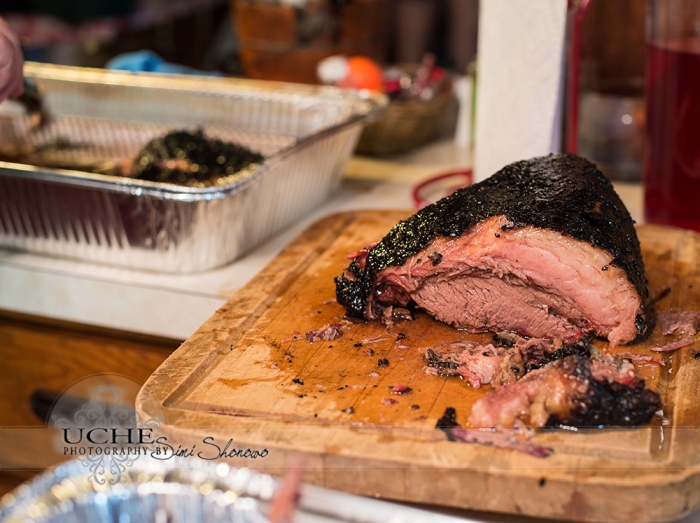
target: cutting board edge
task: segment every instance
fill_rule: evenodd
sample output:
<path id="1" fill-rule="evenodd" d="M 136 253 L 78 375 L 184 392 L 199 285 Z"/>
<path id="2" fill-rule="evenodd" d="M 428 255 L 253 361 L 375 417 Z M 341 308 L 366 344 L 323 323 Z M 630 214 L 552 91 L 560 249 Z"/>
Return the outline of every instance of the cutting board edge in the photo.
<path id="1" fill-rule="evenodd" d="M 520 470 L 515 473 L 511 470 L 440 467 L 410 463 L 397 463 L 389 458 L 367 462 L 366 458 L 340 454 L 299 451 L 292 441 L 287 445 L 267 445 L 269 462 L 239 458 L 221 458 L 232 466 L 251 468 L 264 473 L 282 475 L 291 456 L 303 455 L 308 468 L 303 481 L 316 485 L 371 497 L 378 497 L 376 485 L 385 485 L 395 481 L 399 469 L 404 471 L 403 485 L 420 485 L 440 474 L 450 472 L 453 485 L 440 484 L 441 492 L 453 490 L 452 501 L 441 505 L 457 509 L 507 513 L 529 516 L 586 522 L 647 523 L 676 520 L 700 509 L 700 468 L 668 471 L 661 473 L 656 469 L 657 479 L 649 479 L 650 475 L 638 474 L 631 478 L 625 470 L 627 484 L 618 476 L 609 476 L 589 470 Z M 263 449 L 258 442 L 246 440 L 246 429 L 239 435 L 229 429 L 189 428 L 177 425 L 161 426 L 158 436 L 165 435 L 172 444 L 190 447 L 206 436 L 213 437 L 221 444 L 233 438 L 235 448 Z M 383 495 L 383 499 L 431 505 L 431 489 L 421 493 L 420 488 L 412 487 L 408 493 L 395 492 Z M 487 491 L 508 492 L 509 498 L 495 502 L 491 494 L 483 496 L 479 484 L 487 485 Z M 595 504 L 614 487 L 616 491 L 614 498 L 601 505 Z M 176 409 L 167 409 L 169 419 Z M 343 483 L 347 475 L 355 481 Z M 573 509 L 579 512 L 576 517 L 570 517 Z M 489 448 L 494 454 L 502 451 Z M 543 488 L 542 479 L 549 488 Z M 659 505 L 662 499 L 666 505 Z"/>

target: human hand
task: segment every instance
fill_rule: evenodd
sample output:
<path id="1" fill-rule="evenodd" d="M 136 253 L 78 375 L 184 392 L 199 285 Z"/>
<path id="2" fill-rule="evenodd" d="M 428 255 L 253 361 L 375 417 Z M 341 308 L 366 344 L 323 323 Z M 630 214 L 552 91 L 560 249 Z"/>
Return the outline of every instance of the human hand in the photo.
<path id="1" fill-rule="evenodd" d="M 23 90 L 23 59 L 19 40 L 6 22 L 0 18 L 0 101 L 4 100 L 9 96 L 18 96 L 22 94 Z"/>

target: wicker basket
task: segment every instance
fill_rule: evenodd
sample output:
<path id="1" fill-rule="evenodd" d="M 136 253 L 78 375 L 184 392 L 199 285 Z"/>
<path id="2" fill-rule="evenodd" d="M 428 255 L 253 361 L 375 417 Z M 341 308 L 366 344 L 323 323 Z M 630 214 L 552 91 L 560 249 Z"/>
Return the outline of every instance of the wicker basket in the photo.
<path id="1" fill-rule="evenodd" d="M 451 107 L 452 89 L 448 87 L 432 100 L 428 102 L 424 102 L 416 100 L 400 100 L 391 102 L 386 110 L 375 120 L 367 125 L 362 133 L 355 152 L 361 154 L 387 154 L 405 152 L 425 143 L 436 136 L 447 113 Z"/>

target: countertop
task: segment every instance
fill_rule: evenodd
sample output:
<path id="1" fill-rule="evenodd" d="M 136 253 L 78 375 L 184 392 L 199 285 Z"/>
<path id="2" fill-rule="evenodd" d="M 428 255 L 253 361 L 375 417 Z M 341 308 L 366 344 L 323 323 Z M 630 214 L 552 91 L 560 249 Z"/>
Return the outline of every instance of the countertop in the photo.
<path id="1" fill-rule="evenodd" d="M 466 169 L 471 163 L 469 150 L 455 146 L 452 140 L 442 140 L 426 146 L 412 153 L 385 159 L 356 156 L 350 160 L 342 186 L 334 197 L 240 259 L 220 269 L 195 274 L 177 275 L 124 269 L 65 259 L 0 250 L 0 308 L 8 311 L 77 323 L 180 340 L 184 340 L 192 333 L 283 248 L 311 223 L 328 214 L 354 209 L 412 209 L 411 193 L 415 184 L 431 176 L 449 171 Z M 615 183 L 616 189 L 636 220 L 640 223 L 642 216 L 642 196 L 640 184 Z"/>

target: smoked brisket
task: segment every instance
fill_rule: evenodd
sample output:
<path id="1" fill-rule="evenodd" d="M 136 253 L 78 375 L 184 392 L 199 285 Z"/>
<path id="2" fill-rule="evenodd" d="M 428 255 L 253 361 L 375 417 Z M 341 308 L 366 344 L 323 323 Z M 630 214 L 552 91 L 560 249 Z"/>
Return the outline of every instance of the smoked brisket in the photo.
<path id="1" fill-rule="evenodd" d="M 345 307 L 348 316 L 370 320 L 380 318 L 385 307 L 416 305 L 441 321 L 472 332 L 505 330 L 539 338 L 560 339 L 569 344 L 589 334 L 608 337 L 612 345 L 627 343 L 646 330 L 645 303 L 648 297 L 640 247 L 631 217 L 611 185 L 594 164 L 572 154 L 555 154 L 511 164 L 484 181 L 459 190 L 398 223 L 383 239 L 362 256 L 354 258 L 347 269 L 335 279 L 337 301 Z"/>

